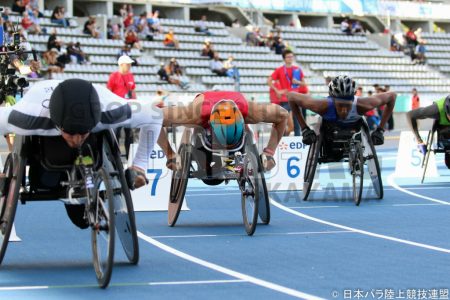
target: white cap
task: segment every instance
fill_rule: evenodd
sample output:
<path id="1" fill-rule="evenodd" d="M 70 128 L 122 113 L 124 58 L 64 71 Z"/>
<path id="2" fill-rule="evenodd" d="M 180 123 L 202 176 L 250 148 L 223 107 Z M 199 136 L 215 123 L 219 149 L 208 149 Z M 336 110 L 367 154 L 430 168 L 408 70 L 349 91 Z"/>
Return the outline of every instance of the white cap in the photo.
<path id="1" fill-rule="evenodd" d="M 125 64 L 131 64 L 135 61 L 129 57 L 130 56 L 124 55 L 122 56 L 118 59 L 118 65 Z"/>

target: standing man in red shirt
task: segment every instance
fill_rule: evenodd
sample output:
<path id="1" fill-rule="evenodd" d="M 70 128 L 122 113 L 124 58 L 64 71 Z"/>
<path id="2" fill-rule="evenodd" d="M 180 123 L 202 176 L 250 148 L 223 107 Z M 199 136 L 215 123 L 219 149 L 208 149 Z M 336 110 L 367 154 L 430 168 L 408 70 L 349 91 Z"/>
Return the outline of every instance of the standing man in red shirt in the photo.
<path id="1" fill-rule="evenodd" d="M 413 88 L 412 91 L 412 110 L 416 109 L 420 107 L 420 99 L 416 88 Z"/>
<path id="2" fill-rule="evenodd" d="M 303 94 L 308 94 L 308 88 L 304 79 L 304 75 L 302 71 L 299 67 L 294 65 L 295 55 L 291 50 L 285 50 L 282 54 L 284 64 L 276 69 L 268 78 L 267 82 L 270 89 L 270 97 L 271 103 L 278 104 L 290 112 L 291 111 L 286 94 L 291 91 Z M 300 136 L 300 126 L 297 119 L 294 117 L 294 130 L 295 136 Z M 305 115 L 305 110 L 301 112 Z M 292 113 L 290 117 L 292 120 Z"/>
<path id="3" fill-rule="evenodd" d="M 135 89 L 136 87 L 134 77 L 131 71 L 131 65 L 134 61 L 128 56 L 124 55 L 118 59 L 119 70 L 111 74 L 107 84 L 107 88 L 117 95 L 123 98 L 128 99 L 136 99 Z M 125 142 L 126 156 L 128 157 L 130 145 L 133 143 L 133 128 L 124 128 L 125 136 Z M 118 128 L 116 132 L 117 139 L 120 140 L 121 128 Z"/>

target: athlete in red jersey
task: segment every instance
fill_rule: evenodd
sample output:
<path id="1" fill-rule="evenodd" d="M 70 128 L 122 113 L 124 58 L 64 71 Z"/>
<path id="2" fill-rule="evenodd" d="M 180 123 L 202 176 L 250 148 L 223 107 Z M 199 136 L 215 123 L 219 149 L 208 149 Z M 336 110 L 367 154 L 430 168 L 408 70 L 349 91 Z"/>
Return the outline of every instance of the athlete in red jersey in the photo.
<path id="1" fill-rule="evenodd" d="M 243 133 L 245 124 L 269 123 L 273 123 L 272 129 L 268 143 L 263 152 L 263 162 L 266 170 L 272 169 L 275 165 L 273 158 L 276 148 L 283 135 L 287 122 L 288 112 L 283 108 L 278 105 L 267 103 L 259 103 L 247 101 L 241 93 L 229 91 L 208 91 L 196 96 L 194 100 L 186 106 L 175 106 L 162 108 L 164 115 L 163 127 L 175 125 L 198 125 L 211 130 L 215 138 L 221 142 L 222 146 L 229 148 L 228 146 L 234 146 Z M 163 130 L 158 143 L 166 154 L 168 159 L 167 168 L 176 169 L 176 154 L 171 147 Z"/>

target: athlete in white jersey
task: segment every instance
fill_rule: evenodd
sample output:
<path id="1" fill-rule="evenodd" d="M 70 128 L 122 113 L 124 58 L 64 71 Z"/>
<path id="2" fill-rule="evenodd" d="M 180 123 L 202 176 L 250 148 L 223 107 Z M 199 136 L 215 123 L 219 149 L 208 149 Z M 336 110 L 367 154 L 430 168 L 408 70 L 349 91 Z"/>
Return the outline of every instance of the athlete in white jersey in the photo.
<path id="1" fill-rule="evenodd" d="M 381 93 L 370 97 L 355 97 L 355 83 L 349 76 L 336 76 L 329 84 L 329 97 L 322 99 L 314 99 L 309 95 L 289 92 L 287 96 L 294 115 L 297 118 L 302 129 L 303 141 L 306 144 L 312 144 L 316 139 L 316 133 L 308 127 L 303 116 L 300 112 L 299 107 L 310 110 L 320 115 L 325 120 L 329 122 L 335 122 L 338 126 L 345 127 L 355 123 L 363 115 L 367 112 L 382 105 L 386 105 L 379 126 L 371 135 L 374 146 L 384 144 L 384 126 L 391 115 L 394 108 L 396 97 L 396 93 L 392 92 Z"/>
<path id="2" fill-rule="evenodd" d="M 146 183 L 145 171 L 148 167 L 148 158 L 159 136 L 163 118 L 162 111 L 150 102 L 125 100 L 111 92 L 106 87 L 88 82 L 80 79 L 70 79 L 65 81 L 51 80 L 36 83 L 14 107 L 0 107 L 0 134 L 13 133 L 26 136 L 34 135 L 43 136 L 56 136 L 61 135 L 70 147 L 77 148 L 83 144 L 91 132 L 95 133 L 102 130 L 120 127 L 141 128 L 138 149 L 131 168 L 137 173 L 135 180 L 135 187 L 140 187 Z"/>

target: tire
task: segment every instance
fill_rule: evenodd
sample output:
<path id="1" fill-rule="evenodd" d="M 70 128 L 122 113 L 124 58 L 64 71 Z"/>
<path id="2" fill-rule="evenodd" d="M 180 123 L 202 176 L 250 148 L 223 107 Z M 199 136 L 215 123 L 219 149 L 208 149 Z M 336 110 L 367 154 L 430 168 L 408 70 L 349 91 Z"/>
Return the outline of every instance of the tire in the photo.
<path id="1" fill-rule="evenodd" d="M 322 133 L 317 138 L 315 142 L 309 147 L 307 159 L 305 166 L 304 178 L 303 191 L 303 201 L 307 201 L 309 195 L 312 187 L 319 158 L 320 153 L 322 145 Z"/>
<path id="2" fill-rule="evenodd" d="M 189 178 L 189 174 L 190 170 L 192 153 L 192 146 L 189 144 L 181 144 L 178 153 L 180 156 L 182 165 L 180 170 L 175 171 L 172 173 L 172 177 L 170 191 L 170 197 L 168 207 L 168 226 L 173 227 L 176 223 L 183 203 L 186 190 Z"/>
<path id="3" fill-rule="evenodd" d="M 258 160 L 258 168 L 259 172 L 258 177 L 259 193 L 258 214 L 262 224 L 267 226 L 270 222 L 271 215 L 270 214 L 270 201 L 269 197 L 265 178 L 264 173 L 264 169 L 262 165 L 261 159 Z M 257 156 L 259 158 L 257 149 L 256 145 L 252 145 L 252 150 Z"/>
<path id="4" fill-rule="evenodd" d="M 18 202 L 20 189 L 25 168 L 25 160 L 21 158 L 17 152 L 11 152 L 8 156 L 5 162 L 3 173 L 6 175 L 2 192 L 2 196 L 0 198 L 0 240 L 1 244 L 0 255 L 0 265 L 3 260 L 8 244 L 13 225 Z M 21 141 L 17 139 L 16 143 L 20 143 Z"/>
<path id="5" fill-rule="evenodd" d="M 241 196 L 241 201 L 243 220 L 246 232 L 250 236 L 254 234 L 256 228 L 258 217 L 258 207 L 260 194 L 258 180 L 259 174 L 258 170 L 259 168 L 258 160 L 259 162 L 258 155 L 257 157 L 253 151 L 249 151 L 245 157 L 244 160 L 243 176 L 240 180 Z"/>
<path id="6" fill-rule="evenodd" d="M 352 164 L 351 162 L 352 169 L 351 172 L 352 173 L 353 191 L 353 198 L 356 206 L 359 206 L 362 196 L 363 185 L 364 171 L 364 160 L 363 151 L 360 143 L 358 141 L 355 145 L 355 151 Z"/>
<path id="7" fill-rule="evenodd" d="M 115 224 L 114 201 L 114 196 L 110 178 L 106 171 L 101 167 L 97 172 L 95 180 L 95 199 L 91 199 L 91 205 L 95 206 L 89 208 L 89 214 L 92 214 L 93 219 L 93 224 L 90 224 L 92 229 L 91 236 L 94 269 L 95 270 L 98 283 L 101 288 L 106 288 L 110 282 L 114 261 L 115 237 Z"/>
<path id="8" fill-rule="evenodd" d="M 131 195 L 125 176 L 122 162 L 120 156 L 120 151 L 113 135 L 108 133 L 103 141 L 104 155 L 103 165 L 107 171 L 113 182 L 114 198 L 115 220 L 115 225 L 117 234 L 121 242 L 124 251 L 128 259 L 131 264 L 137 264 L 139 261 L 139 247 L 134 209 Z"/>
<path id="9" fill-rule="evenodd" d="M 380 167 L 379 162 L 375 148 L 370 137 L 369 129 L 367 125 L 368 124 L 364 124 L 363 144 L 365 152 L 364 153 L 365 160 L 367 164 L 368 171 L 376 194 L 378 199 L 383 199 L 384 193 Z"/>

